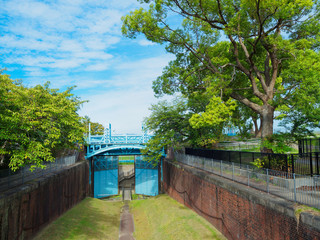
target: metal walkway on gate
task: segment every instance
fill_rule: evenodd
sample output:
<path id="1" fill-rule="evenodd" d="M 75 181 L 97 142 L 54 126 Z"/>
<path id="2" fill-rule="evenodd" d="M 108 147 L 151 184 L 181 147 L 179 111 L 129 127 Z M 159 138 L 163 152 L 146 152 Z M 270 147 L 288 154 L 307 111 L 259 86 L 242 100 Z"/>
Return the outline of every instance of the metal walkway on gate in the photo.
<path id="1" fill-rule="evenodd" d="M 103 135 L 93 135 L 89 134 L 87 141 L 87 150 L 86 159 L 88 159 L 90 163 L 90 181 L 93 185 L 93 194 L 95 198 L 101 198 L 119 194 L 119 182 L 123 177 L 119 172 L 119 156 L 129 155 L 134 156 L 134 172 L 132 178 L 134 175 L 134 183 L 135 193 L 139 194 L 156 196 L 159 192 L 159 164 L 154 165 L 145 160 L 140 150 L 144 148 L 146 143 L 152 136 L 145 132 L 141 135 L 129 134 L 112 134 L 110 123 L 108 128 L 106 127 Z"/>
<path id="2" fill-rule="evenodd" d="M 142 135 L 132 134 L 112 134 L 111 127 L 110 123 L 108 128 L 106 127 L 103 135 L 93 135 L 89 134 L 87 142 L 87 153 L 86 157 L 87 159 L 94 156 L 99 154 L 104 153 L 104 155 L 137 155 L 141 154 L 140 149 L 144 148 L 144 144 L 152 137 L 150 134 L 149 136 L 145 130 Z M 90 125 L 89 128 L 90 130 Z"/>

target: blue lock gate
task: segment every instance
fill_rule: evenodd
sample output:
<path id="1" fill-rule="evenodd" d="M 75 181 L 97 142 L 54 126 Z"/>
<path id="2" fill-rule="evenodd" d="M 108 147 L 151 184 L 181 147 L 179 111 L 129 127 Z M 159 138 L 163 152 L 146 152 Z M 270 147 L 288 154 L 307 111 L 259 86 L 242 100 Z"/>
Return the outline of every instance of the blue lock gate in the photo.
<path id="1" fill-rule="evenodd" d="M 158 165 L 154 166 L 154 165 L 148 162 L 143 160 L 143 156 L 141 155 L 137 155 L 139 156 L 135 156 L 135 192 L 138 194 L 148 195 L 151 196 L 155 196 L 159 194 L 159 188 L 158 181 L 159 183 L 158 174 Z"/>
<path id="2" fill-rule="evenodd" d="M 113 195 L 117 195 L 118 193 L 118 156 L 100 156 L 98 155 L 93 157 L 94 165 L 94 197 L 96 198 L 100 198 L 107 197 Z"/>

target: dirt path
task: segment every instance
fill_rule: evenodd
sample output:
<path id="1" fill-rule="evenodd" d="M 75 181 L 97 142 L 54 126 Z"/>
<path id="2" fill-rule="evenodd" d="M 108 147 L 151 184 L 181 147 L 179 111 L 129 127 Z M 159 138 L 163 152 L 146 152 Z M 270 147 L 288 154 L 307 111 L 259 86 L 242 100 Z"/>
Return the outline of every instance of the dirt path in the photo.
<path id="1" fill-rule="evenodd" d="M 134 240 L 133 236 L 134 228 L 134 222 L 133 217 L 130 213 L 129 210 L 128 199 L 127 201 L 126 199 L 125 204 L 122 209 L 122 212 L 120 218 L 120 227 L 119 236 L 119 240 Z"/>

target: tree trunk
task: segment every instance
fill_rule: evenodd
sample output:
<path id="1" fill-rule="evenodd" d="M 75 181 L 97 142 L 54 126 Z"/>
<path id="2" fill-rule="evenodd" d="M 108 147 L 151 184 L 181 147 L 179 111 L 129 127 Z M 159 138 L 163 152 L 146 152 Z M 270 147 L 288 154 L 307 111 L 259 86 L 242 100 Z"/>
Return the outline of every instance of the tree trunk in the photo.
<path id="1" fill-rule="evenodd" d="M 254 123 L 255 125 L 255 129 L 256 127 L 255 132 L 255 138 L 261 138 L 262 126 L 263 119 L 261 117 L 260 120 L 260 126 L 258 127 L 257 119 L 256 122 Z"/>
<path id="2" fill-rule="evenodd" d="M 268 105 L 264 105 L 262 111 L 262 112 L 260 115 L 262 119 L 261 124 L 261 137 L 262 143 L 273 135 L 273 128 L 274 112 L 274 108 Z M 261 150 L 261 152 L 271 153 L 273 149 L 269 149 L 265 147 L 264 146 Z"/>

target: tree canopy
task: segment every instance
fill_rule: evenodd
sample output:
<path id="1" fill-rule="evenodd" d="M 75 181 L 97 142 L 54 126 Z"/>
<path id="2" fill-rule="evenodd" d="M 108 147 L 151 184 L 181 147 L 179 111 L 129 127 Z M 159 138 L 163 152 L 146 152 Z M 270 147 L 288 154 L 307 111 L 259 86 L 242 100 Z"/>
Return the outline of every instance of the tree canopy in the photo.
<path id="1" fill-rule="evenodd" d="M 83 143 L 84 125 L 77 111 L 83 102 L 71 93 L 73 87 L 61 92 L 57 89 L 49 89 L 49 83 L 28 88 L 24 86 L 21 82 L 12 80 L 8 75 L 1 72 L 0 75 L 0 167 L 9 166 L 13 171 L 30 163 L 32 170 L 36 167 L 45 167 L 44 162 L 53 161 L 60 151 L 69 148 L 74 148 L 77 143 Z"/>
<path id="2" fill-rule="evenodd" d="M 215 126 L 218 116 L 210 117 L 220 109 L 221 115 L 237 110 L 241 114 L 249 114 L 257 127 L 257 119 L 260 119 L 260 129 L 256 129 L 256 134 L 263 139 L 272 136 L 274 119 L 277 118 L 292 131 L 305 132 L 308 127 L 319 127 L 320 117 L 320 80 L 319 76 L 320 70 L 319 42 L 320 38 L 320 6 L 318 0 L 143 0 L 147 9 L 141 8 L 123 17 L 122 33 L 126 36 L 134 39 L 141 32 L 148 40 L 161 44 L 166 44 L 166 50 L 177 57 L 163 71 L 162 75 L 154 83 L 153 88 L 156 95 L 171 94 L 179 92 L 185 97 L 192 100 L 196 92 L 207 92 L 213 98 L 208 103 L 208 107 L 192 116 L 190 122 L 195 128 L 203 124 Z"/>
<path id="3" fill-rule="evenodd" d="M 216 143 L 216 139 L 220 139 L 222 131 L 225 121 L 221 121 L 221 116 L 216 121 L 216 126 L 214 129 L 206 124 L 206 120 L 194 128 L 190 123 L 190 120 L 193 116 L 202 117 L 197 115 L 193 115 L 201 109 L 205 109 L 206 105 L 202 106 L 197 102 L 192 102 L 182 97 L 177 97 L 172 102 L 162 101 L 157 104 L 152 105 L 151 109 L 151 115 L 145 119 L 144 124 L 146 128 L 153 131 L 154 137 L 148 141 L 145 148 L 142 152 L 149 155 L 153 161 L 155 159 L 157 160 L 161 158 L 163 148 L 169 146 L 173 146 L 177 149 L 186 145 L 189 145 L 205 147 L 209 147 Z"/>
<path id="4" fill-rule="evenodd" d="M 92 122 L 89 117 L 90 116 L 85 116 L 83 120 L 84 125 L 85 123 L 86 130 L 86 134 L 88 137 L 89 131 L 89 124 L 90 126 L 90 134 L 93 135 L 103 135 L 104 133 L 104 126 L 101 124 L 97 122 Z"/>

